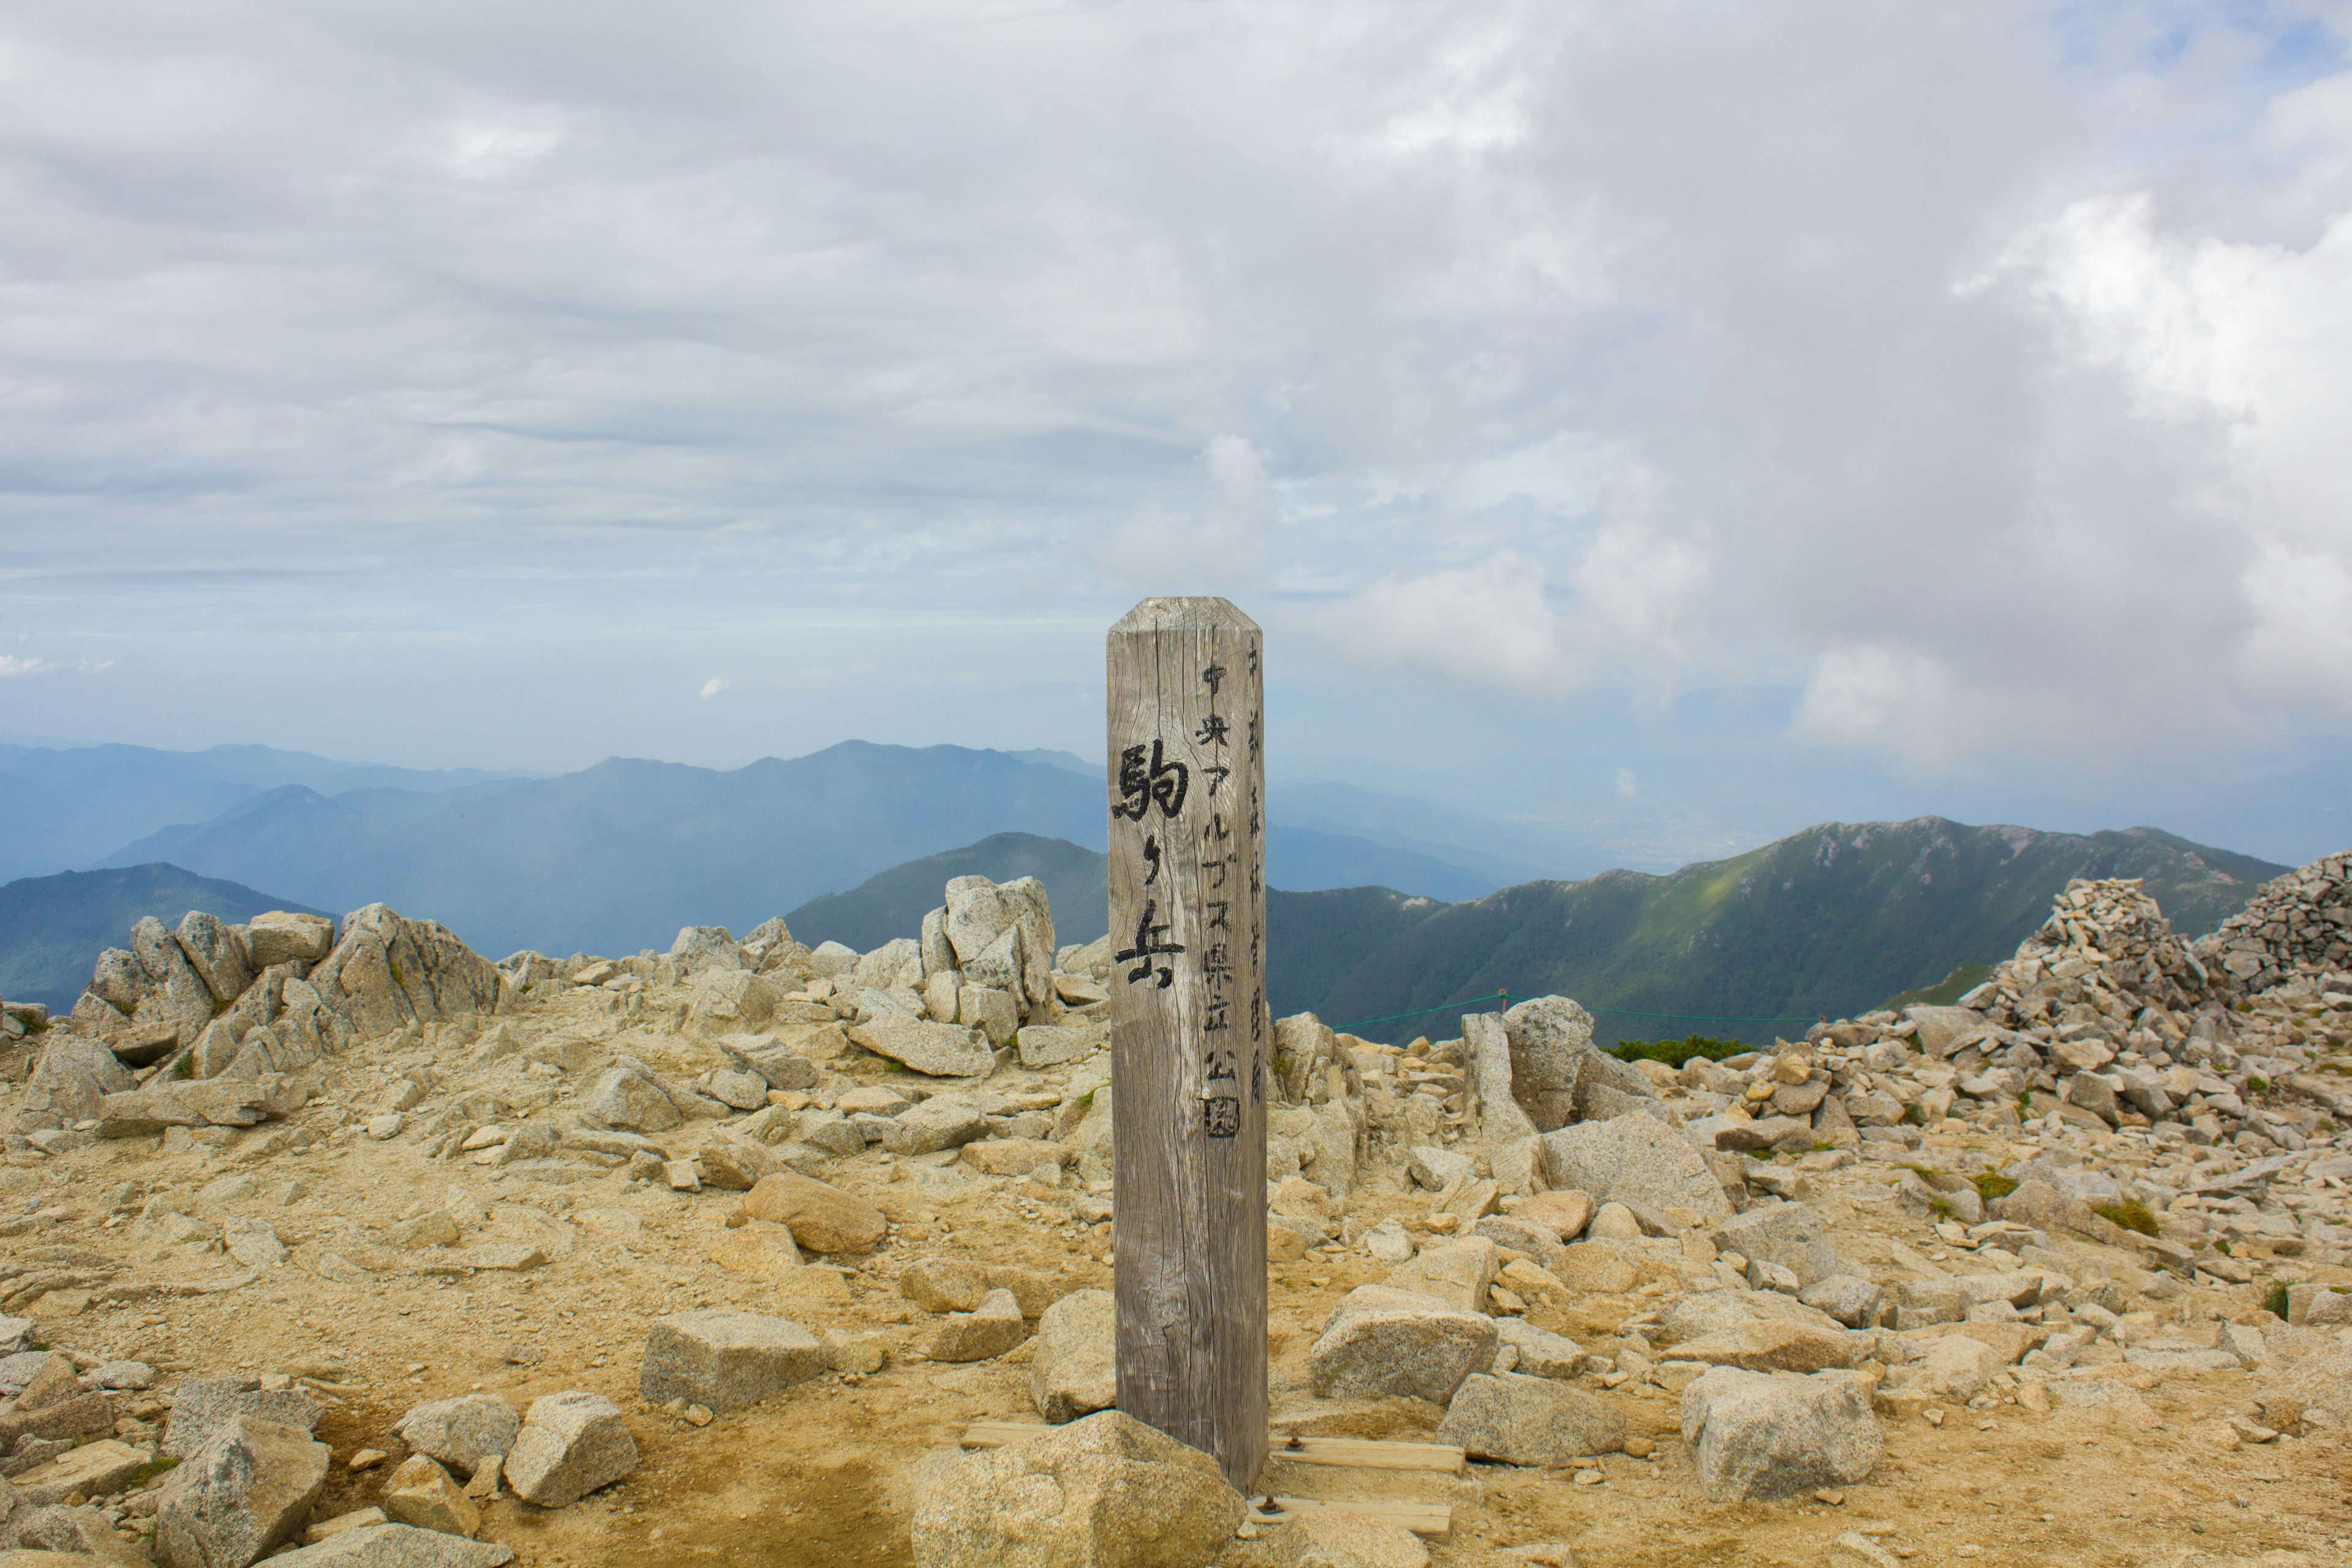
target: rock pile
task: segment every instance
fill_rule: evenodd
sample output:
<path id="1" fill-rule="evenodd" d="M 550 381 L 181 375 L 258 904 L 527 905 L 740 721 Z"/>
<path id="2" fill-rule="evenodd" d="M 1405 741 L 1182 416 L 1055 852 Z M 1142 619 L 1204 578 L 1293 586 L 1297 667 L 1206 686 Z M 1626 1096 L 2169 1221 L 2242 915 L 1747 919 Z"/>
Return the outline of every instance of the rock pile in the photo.
<path id="1" fill-rule="evenodd" d="M 2205 963 L 2217 967 L 2217 987 L 2230 993 L 2252 995 L 2300 982 L 2317 989 L 2352 990 L 2352 851 L 2331 856 L 2267 883 L 2240 911 L 2198 945 Z"/>
<path id="2" fill-rule="evenodd" d="M 1051 1434 L 972 1456 L 947 1453 L 838 1508 L 856 1531 L 907 1531 L 919 1568 L 982 1561 L 1422 1563 L 1428 1552 L 1397 1526 L 1314 1513 L 1264 1530 L 1205 1460 L 1116 1414 L 1109 942 L 1058 946 L 1042 888 L 960 878 L 917 933 L 862 954 L 785 930 L 688 927 L 666 952 L 482 961 L 437 927 L 374 906 L 344 921 L 144 922 L 64 1018 L 9 1008 L 0 1065 L 24 1089 L 1 1168 L 0 1371 L 0 1545 L 169 1562 L 492 1565 L 525 1548 L 578 1561 L 719 1549 L 757 1507 L 789 1511 L 843 1475 L 893 1475 L 975 1416 L 1044 1418 Z M 2184 943 L 2133 883 L 2070 886 L 2045 925 L 1958 1006 L 1870 1013 L 1724 1062 L 1626 1063 L 1596 1047 L 1585 1009 L 1555 996 L 1465 1019 L 1460 1038 L 1382 1046 L 1295 1016 L 1275 1026 L 1267 1163 L 1275 1408 L 1283 1432 L 1393 1435 L 1458 1446 L 1474 1468 L 1450 1487 L 1460 1527 L 1535 1563 L 1571 1561 L 1563 1535 L 1622 1530 L 1621 1557 L 1671 1556 L 1695 1510 L 1794 1559 L 1832 1550 L 1803 1521 L 1851 1488 L 1873 1497 L 1845 1554 L 1900 1556 L 1936 1538 L 1906 1478 L 1944 1443 L 2030 1447 L 2055 1422 L 2291 1458 L 2352 1427 L 2347 1114 L 2352 998 L 2312 946 L 2259 991 L 2228 949 Z M 798 1468 L 720 1491 L 668 1485 L 782 1455 Z M 805 1511 L 790 1527 L 836 1557 L 850 1539 Z M 1627 1480 L 1601 1511 L 1553 1501 Z"/>

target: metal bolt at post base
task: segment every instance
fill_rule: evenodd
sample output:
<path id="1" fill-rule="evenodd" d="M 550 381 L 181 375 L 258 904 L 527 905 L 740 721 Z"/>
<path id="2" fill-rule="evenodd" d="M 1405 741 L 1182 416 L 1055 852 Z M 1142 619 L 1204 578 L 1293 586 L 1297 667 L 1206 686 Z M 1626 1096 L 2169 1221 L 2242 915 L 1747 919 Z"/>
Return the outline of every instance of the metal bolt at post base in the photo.
<path id="1" fill-rule="evenodd" d="M 1265 1089 L 1273 1029 L 1265 1006 L 1264 769 L 1262 635 L 1255 624 L 1222 598 L 1147 599 L 1111 629 L 1107 644 L 1113 1112 L 1118 1239 L 1114 1266 L 1118 1408 L 1213 1457 L 1236 1489 L 1249 1490 L 1267 1457 Z"/>

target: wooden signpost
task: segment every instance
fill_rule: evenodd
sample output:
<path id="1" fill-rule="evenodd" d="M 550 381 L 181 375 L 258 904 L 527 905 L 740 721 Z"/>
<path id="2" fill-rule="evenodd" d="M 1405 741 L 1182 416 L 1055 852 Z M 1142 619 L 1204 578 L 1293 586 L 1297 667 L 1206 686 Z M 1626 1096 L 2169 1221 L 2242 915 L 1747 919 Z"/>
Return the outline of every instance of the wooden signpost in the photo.
<path id="1" fill-rule="evenodd" d="M 1115 1285 L 1118 1408 L 1213 1457 L 1236 1489 L 1250 1489 L 1265 1460 L 1268 1444 L 1265 1201 L 1266 1094 L 1273 1032 L 1264 995 L 1264 784 L 1261 630 L 1223 598 L 1157 598 L 1142 602 L 1108 637 L 1108 739 L 1116 1231 Z"/>

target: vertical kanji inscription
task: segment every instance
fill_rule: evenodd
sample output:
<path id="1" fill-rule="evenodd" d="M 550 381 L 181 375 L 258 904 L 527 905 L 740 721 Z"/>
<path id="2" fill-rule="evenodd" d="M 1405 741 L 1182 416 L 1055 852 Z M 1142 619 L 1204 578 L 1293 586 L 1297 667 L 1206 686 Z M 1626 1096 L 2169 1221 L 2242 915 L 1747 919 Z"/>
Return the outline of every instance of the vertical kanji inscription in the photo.
<path id="1" fill-rule="evenodd" d="M 1120 1410 L 1213 1456 L 1237 1488 L 1252 1487 L 1266 1454 L 1265 1057 L 1270 1046 L 1264 995 L 1263 685 L 1260 628 L 1222 598 L 1148 599 L 1114 627 L 1107 640 L 1110 927 L 1116 945 L 1112 993 L 1118 1396 Z"/>

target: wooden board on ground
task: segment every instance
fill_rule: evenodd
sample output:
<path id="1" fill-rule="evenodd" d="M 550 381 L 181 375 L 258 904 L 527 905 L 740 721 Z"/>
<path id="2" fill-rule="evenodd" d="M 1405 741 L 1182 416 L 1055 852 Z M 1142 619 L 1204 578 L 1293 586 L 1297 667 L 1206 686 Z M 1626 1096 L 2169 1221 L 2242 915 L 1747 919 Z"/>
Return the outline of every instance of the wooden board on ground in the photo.
<path id="1" fill-rule="evenodd" d="M 1447 1445 L 1323 1436 L 1271 1438 L 1267 1451 L 1268 1461 L 1333 1467 L 1459 1474 L 1466 1458 L 1463 1448 Z M 966 1448 L 987 1448 L 1034 1438 L 1055 1429 L 1043 1423 L 981 1420 L 969 1424 L 960 1442 Z"/>
<path id="2" fill-rule="evenodd" d="M 1252 1500 L 1244 1516 L 1263 1529 L 1274 1527 L 1301 1515 L 1315 1512 L 1349 1512 L 1398 1524 L 1421 1536 L 1442 1536 L 1451 1533 L 1451 1507 L 1447 1504 L 1383 1500 L 1330 1500 L 1275 1496 L 1275 1511 L 1265 1510 L 1263 1496 Z"/>

